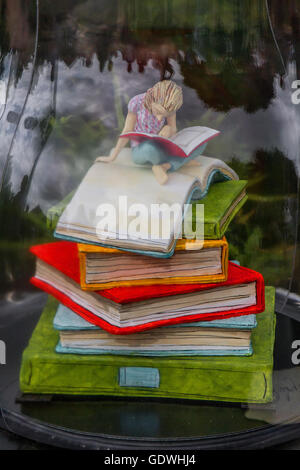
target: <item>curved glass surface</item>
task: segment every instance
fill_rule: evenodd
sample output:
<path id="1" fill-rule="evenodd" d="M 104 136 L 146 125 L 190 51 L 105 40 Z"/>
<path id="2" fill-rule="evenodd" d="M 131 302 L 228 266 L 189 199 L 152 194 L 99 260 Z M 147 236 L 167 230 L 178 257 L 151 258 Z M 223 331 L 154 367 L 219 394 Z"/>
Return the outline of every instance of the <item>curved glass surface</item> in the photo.
<path id="1" fill-rule="evenodd" d="M 297 103 L 297 80 L 300 64 L 300 3 L 256 0 L 239 2 L 226 0 L 143 0 L 91 0 L 29 1 L 15 0 L 0 3 L 0 294 L 0 339 L 6 344 L 6 364 L 0 365 L 2 407 L 51 424 L 81 431 L 125 436 L 172 437 L 223 435 L 288 422 L 297 422 L 300 408 L 296 398 L 299 385 L 295 340 L 300 340 L 300 262 L 298 250 L 299 198 L 299 119 L 300 107 Z M 226 233 L 230 246 L 230 258 L 262 273 L 266 284 L 275 286 L 277 319 L 274 374 L 275 400 L 269 407 L 221 405 L 197 403 L 110 399 L 70 402 L 16 403 L 21 356 L 46 301 L 46 295 L 31 287 L 29 280 L 34 272 L 34 260 L 28 250 L 31 245 L 53 240 L 53 228 L 47 219 L 47 212 L 75 189 L 96 157 L 108 154 L 123 127 L 129 99 L 164 78 L 171 78 L 183 88 L 184 103 L 177 115 L 178 128 L 200 125 L 220 129 L 221 135 L 209 143 L 205 153 L 223 160 L 236 170 L 241 179 L 248 179 L 248 201 L 234 219 Z"/>

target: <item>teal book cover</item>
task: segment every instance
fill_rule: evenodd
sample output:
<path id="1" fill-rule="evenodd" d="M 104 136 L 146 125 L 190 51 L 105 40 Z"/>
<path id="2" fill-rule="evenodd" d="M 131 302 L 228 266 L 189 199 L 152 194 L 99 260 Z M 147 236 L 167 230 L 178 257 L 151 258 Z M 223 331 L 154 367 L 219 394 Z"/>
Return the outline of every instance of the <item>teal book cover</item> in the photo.
<path id="1" fill-rule="evenodd" d="M 60 353 L 75 354 L 106 354 L 125 355 L 148 356 L 179 356 L 224 355 L 229 355 L 233 356 L 238 355 L 249 355 L 253 352 L 251 343 L 247 346 L 236 346 L 232 347 L 228 346 L 210 347 L 206 347 L 202 349 L 197 349 L 192 347 L 179 350 L 170 349 L 157 349 L 153 350 L 147 349 L 104 349 L 99 346 L 95 347 L 63 346 L 60 340 L 56 348 L 56 352 Z M 243 330 L 250 330 L 256 327 L 257 323 L 256 318 L 256 314 L 211 321 L 195 322 L 168 326 L 167 328 L 184 328 L 189 327 L 226 329 Z M 59 304 L 53 322 L 53 327 L 62 332 L 91 331 L 100 330 L 100 328 L 88 322 L 64 305 Z"/>

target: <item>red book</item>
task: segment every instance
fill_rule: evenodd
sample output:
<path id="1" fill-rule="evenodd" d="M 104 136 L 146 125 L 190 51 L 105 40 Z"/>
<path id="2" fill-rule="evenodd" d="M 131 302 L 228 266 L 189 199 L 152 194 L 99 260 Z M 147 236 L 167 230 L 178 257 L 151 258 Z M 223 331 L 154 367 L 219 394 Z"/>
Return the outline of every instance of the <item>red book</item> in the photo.
<path id="1" fill-rule="evenodd" d="M 210 140 L 219 134 L 219 131 L 207 127 L 199 126 L 195 126 L 183 129 L 171 137 L 167 138 L 162 136 L 138 131 L 128 132 L 119 136 L 122 138 L 128 138 L 139 144 L 148 140 L 157 143 L 170 155 L 183 158 L 187 158 L 197 148 Z"/>
<path id="2" fill-rule="evenodd" d="M 262 275 L 255 271 L 229 262 L 228 277 L 227 282 L 204 284 L 170 285 L 159 285 L 127 287 L 120 287 L 94 292 L 83 291 L 80 287 L 80 273 L 77 243 L 63 241 L 34 246 L 30 250 L 37 258 L 37 268 L 35 276 L 31 280 L 32 284 L 52 295 L 65 305 L 90 322 L 114 334 L 129 334 L 157 327 L 189 322 L 214 320 L 249 314 L 255 314 L 264 311 L 264 283 Z"/>

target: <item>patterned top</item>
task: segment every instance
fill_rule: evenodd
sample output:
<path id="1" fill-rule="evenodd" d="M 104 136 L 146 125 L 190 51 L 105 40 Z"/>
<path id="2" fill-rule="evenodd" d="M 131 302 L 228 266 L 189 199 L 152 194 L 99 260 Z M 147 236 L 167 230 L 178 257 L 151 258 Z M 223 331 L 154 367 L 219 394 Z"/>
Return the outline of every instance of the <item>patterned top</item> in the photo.
<path id="1" fill-rule="evenodd" d="M 158 134 L 162 128 L 165 124 L 165 119 L 159 120 L 145 108 L 144 104 L 144 100 L 146 93 L 145 93 L 134 96 L 129 102 L 128 107 L 128 111 L 136 114 L 136 120 L 135 131 L 153 134 Z M 131 145 L 134 146 L 138 145 L 138 143 L 131 141 Z"/>

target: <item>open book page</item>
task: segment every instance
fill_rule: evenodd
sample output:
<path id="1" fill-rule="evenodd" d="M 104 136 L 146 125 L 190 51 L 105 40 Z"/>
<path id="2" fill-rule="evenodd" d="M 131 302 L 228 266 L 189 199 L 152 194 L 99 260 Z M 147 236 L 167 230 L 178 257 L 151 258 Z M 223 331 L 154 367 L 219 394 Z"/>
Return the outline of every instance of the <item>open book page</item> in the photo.
<path id="1" fill-rule="evenodd" d="M 161 231 L 162 227 L 158 225 L 158 233 L 153 233 L 153 224 L 150 223 L 152 207 L 155 204 L 166 211 L 175 203 L 183 208 L 196 179 L 191 175 L 187 175 L 179 172 L 173 173 L 167 185 L 160 185 L 156 180 L 150 168 L 145 166 L 139 166 L 134 164 L 131 159 L 130 149 L 125 149 L 115 162 L 109 164 L 101 162 L 97 162 L 90 168 L 59 220 L 57 226 L 56 233 L 96 243 L 104 244 L 110 246 L 120 246 L 135 249 L 150 249 L 161 251 L 168 251 L 170 245 L 173 241 L 173 227 L 180 230 L 182 220 L 182 211 L 177 211 L 170 212 L 171 232 L 167 239 Z M 135 236 L 132 224 L 137 217 L 139 209 L 146 213 L 145 218 L 149 223 L 144 225 Z M 113 217 L 109 219 L 108 227 L 99 227 L 100 216 L 102 209 L 112 208 Z"/>
<path id="2" fill-rule="evenodd" d="M 198 180 L 201 191 L 204 192 L 207 186 L 209 177 L 213 171 L 217 171 L 223 175 L 222 181 L 228 179 L 233 180 L 239 180 L 239 177 L 235 171 L 226 164 L 223 160 L 203 155 L 201 155 L 193 159 L 199 164 L 195 165 L 184 165 L 175 172 L 169 173 L 169 178 L 168 183 L 178 173 L 191 177 L 191 182 L 196 179 Z M 131 149 L 125 148 L 120 153 L 114 164 L 128 166 L 138 168 L 147 168 L 150 173 L 152 173 L 151 166 L 141 166 L 134 163 L 131 156 Z"/>
<path id="3" fill-rule="evenodd" d="M 116 161 L 109 163 L 97 162 L 91 167 L 79 186 L 70 202 L 59 219 L 56 230 L 56 236 L 74 240 L 111 246 L 148 252 L 168 253 L 174 245 L 174 232 L 173 228 L 180 231 L 183 212 L 171 211 L 170 218 L 171 233 L 167 238 L 161 233 L 162 227 L 160 223 L 158 236 L 153 236 L 153 227 L 152 223 L 135 235 L 131 229 L 130 236 L 128 230 L 133 227 L 131 223 L 136 216 L 139 208 L 136 204 L 142 204 L 151 219 L 151 208 L 158 204 L 161 209 L 166 204 L 167 210 L 175 204 L 183 208 L 192 192 L 194 199 L 199 199 L 207 193 L 209 185 L 215 180 L 211 177 L 215 175 L 220 179 L 238 179 L 236 173 L 220 160 L 203 156 L 197 157 L 200 166 L 184 166 L 177 171 L 171 173 L 167 184 L 161 185 L 156 181 L 150 166 L 135 165 L 131 157 L 131 149 L 127 148 L 122 150 Z M 115 222 L 104 229 L 99 226 L 101 207 L 104 208 L 108 205 L 115 210 Z M 128 210 L 133 210 L 134 215 L 128 215 Z M 121 200 L 126 203 L 120 205 Z"/>
<path id="4" fill-rule="evenodd" d="M 183 150 L 186 155 L 189 155 L 192 151 L 212 138 L 219 134 L 219 131 L 207 127 L 197 126 L 186 128 L 180 131 L 170 138 L 170 140 Z"/>
<path id="5" fill-rule="evenodd" d="M 119 137 L 128 137 L 135 142 L 140 143 L 148 139 L 154 140 L 164 146 L 167 152 L 174 156 L 186 157 L 198 147 L 219 134 L 219 131 L 207 127 L 197 126 L 186 128 L 180 131 L 170 138 L 144 132 L 134 131 L 123 134 Z"/>
<path id="6" fill-rule="evenodd" d="M 182 166 L 179 170 L 179 172 L 188 176 L 195 178 L 199 181 L 200 195 L 199 192 L 195 192 L 192 199 L 197 199 L 203 196 L 207 191 L 210 183 L 209 179 L 213 176 L 215 176 L 215 180 L 223 181 L 227 179 L 238 180 L 239 178 L 235 171 L 233 170 L 224 162 L 222 160 L 202 155 L 193 159 L 198 162 L 198 165 L 189 166 L 187 165 Z"/>

